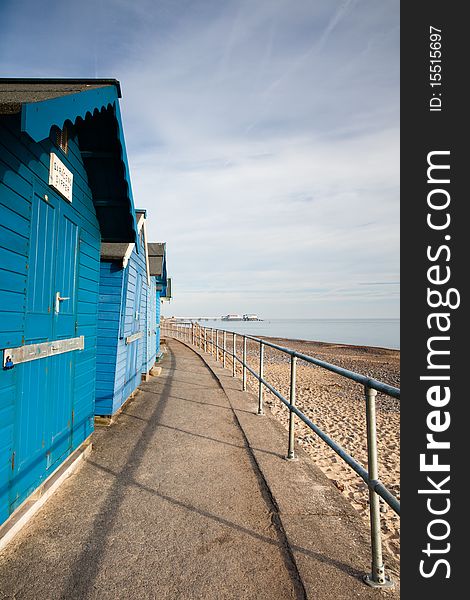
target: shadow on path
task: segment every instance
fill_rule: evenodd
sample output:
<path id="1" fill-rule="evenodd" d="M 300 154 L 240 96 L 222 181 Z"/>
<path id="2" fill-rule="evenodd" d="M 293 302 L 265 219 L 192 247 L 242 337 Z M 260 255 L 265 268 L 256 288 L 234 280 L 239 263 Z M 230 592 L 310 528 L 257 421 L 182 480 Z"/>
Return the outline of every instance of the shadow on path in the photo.
<path id="1" fill-rule="evenodd" d="M 85 598 L 93 585 L 99 571 L 107 540 L 112 530 L 118 515 L 119 509 L 125 498 L 127 488 L 133 484 L 134 476 L 140 465 L 148 445 L 164 411 L 168 401 L 172 384 L 172 378 L 168 377 L 163 388 L 158 402 L 136 443 L 127 456 L 127 462 L 118 473 L 113 473 L 115 480 L 94 520 L 92 529 L 84 545 L 84 549 L 75 562 L 73 572 L 61 595 L 61 599 L 66 600 L 73 598 Z M 168 348 L 170 364 L 170 369 L 176 365 L 174 353 Z"/>

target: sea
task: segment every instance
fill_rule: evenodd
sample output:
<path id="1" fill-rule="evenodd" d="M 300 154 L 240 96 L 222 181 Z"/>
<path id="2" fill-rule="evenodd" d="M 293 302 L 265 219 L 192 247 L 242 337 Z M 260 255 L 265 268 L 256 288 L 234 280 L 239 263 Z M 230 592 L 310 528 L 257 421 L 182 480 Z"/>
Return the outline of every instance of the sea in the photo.
<path id="1" fill-rule="evenodd" d="M 268 319 L 260 321 L 236 321 L 206 320 L 200 321 L 201 325 L 254 336 L 278 337 L 286 339 L 316 341 L 378 347 L 393 349 L 400 349 L 400 319 L 377 319 L 371 318 L 369 319 Z"/>

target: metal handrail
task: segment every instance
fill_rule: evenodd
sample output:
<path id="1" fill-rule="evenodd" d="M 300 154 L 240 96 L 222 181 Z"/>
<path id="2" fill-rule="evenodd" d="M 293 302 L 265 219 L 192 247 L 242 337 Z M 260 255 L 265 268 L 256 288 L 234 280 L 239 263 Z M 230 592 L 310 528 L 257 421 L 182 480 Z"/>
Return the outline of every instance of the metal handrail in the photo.
<path id="1" fill-rule="evenodd" d="M 243 357 L 238 357 L 236 350 L 236 333 L 202 326 L 196 323 L 170 324 L 163 323 L 163 329 L 181 339 L 208 352 L 209 344 L 211 356 L 215 353 L 218 362 L 219 351 L 222 351 L 222 365 L 226 367 L 226 354 L 232 357 L 233 377 L 236 377 L 236 362 L 241 363 L 243 390 L 246 390 L 246 371 L 250 372 L 259 382 L 257 414 L 263 415 L 263 390 L 266 386 L 289 410 L 289 437 L 287 459 L 292 461 L 295 457 L 294 440 L 294 413 L 352 468 L 368 485 L 369 493 L 372 559 L 372 572 L 364 577 L 365 582 L 373 587 L 382 588 L 394 585 L 391 580 L 385 573 L 382 556 L 379 495 L 399 516 L 400 512 L 400 502 L 378 478 L 377 441 L 375 403 L 377 391 L 399 399 L 401 394 L 398 388 L 321 360 L 249 335 L 243 335 Z M 368 471 L 295 406 L 296 396 L 296 366 L 299 359 L 330 371 L 364 386 L 366 404 Z M 264 349 L 265 345 L 290 355 L 290 396 L 288 400 L 264 378 Z M 246 343 L 247 339 L 259 344 L 259 373 L 247 365 L 246 352 Z M 232 352 L 228 351 L 226 344 L 227 333 L 232 335 Z M 219 346 L 219 332 L 223 333 L 223 345 Z M 206 332 L 210 329 L 211 333 L 210 339 Z"/>

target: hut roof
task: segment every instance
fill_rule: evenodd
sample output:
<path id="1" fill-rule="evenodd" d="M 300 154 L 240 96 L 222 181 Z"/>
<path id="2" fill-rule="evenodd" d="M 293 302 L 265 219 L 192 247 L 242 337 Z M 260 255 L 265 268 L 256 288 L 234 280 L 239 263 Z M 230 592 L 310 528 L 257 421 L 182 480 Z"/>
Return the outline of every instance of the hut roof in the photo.
<path id="1" fill-rule="evenodd" d="M 135 242 L 137 238 L 137 226 L 119 104 L 121 93 L 119 81 L 112 79 L 0 79 L 0 117 L 20 115 L 20 128 L 37 143 L 49 137 L 54 127 L 62 129 L 71 127 L 76 134 L 100 226 L 102 241 L 107 242 Z"/>
<path id="2" fill-rule="evenodd" d="M 114 79 L 96 79 L 92 80 L 82 79 L 54 79 L 16 78 L 4 78 L 0 80 L 0 114 L 9 114 L 21 112 L 22 105 L 25 103 L 34 103 L 52 99 L 93 89 L 100 88 L 111 85 L 115 85 L 118 89 L 118 97 L 121 97 L 120 86 L 119 82 Z"/>
<path id="3" fill-rule="evenodd" d="M 166 243 L 148 243 L 147 246 L 148 250 L 149 262 L 150 275 L 159 277 L 164 275 L 165 268 L 166 250 Z"/>
<path id="4" fill-rule="evenodd" d="M 100 255 L 102 260 L 123 260 L 127 252 L 129 247 L 129 243 L 101 243 L 101 251 Z"/>

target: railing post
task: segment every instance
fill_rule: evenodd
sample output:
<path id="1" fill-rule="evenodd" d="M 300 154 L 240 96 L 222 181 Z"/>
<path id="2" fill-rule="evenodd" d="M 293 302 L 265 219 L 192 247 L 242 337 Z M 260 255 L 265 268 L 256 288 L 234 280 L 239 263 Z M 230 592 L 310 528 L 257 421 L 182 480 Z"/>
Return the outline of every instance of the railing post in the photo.
<path id="1" fill-rule="evenodd" d="M 207 350 L 207 331 L 205 326 L 204 328 L 204 351 L 206 354 Z"/>
<path id="2" fill-rule="evenodd" d="M 243 391 L 246 391 L 247 385 L 247 372 L 246 368 L 247 352 L 247 342 L 245 334 L 243 337 L 243 352 L 242 373 L 242 387 Z"/>
<path id="3" fill-rule="evenodd" d="M 211 355 L 215 354 L 214 353 L 214 328 L 212 328 L 211 331 Z"/>
<path id="4" fill-rule="evenodd" d="M 224 329 L 223 334 L 223 368 L 226 368 L 226 332 Z"/>
<path id="5" fill-rule="evenodd" d="M 233 373 L 233 377 L 236 377 L 236 335 L 237 334 L 233 333 Z"/>
<path id="6" fill-rule="evenodd" d="M 371 534 L 372 566 L 372 570 L 370 574 L 364 576 L 364 580 L 369 586 L 382 588 L 394 586 L 389 577 L 386 577 L 383 563 L 382 552 L 380 517 L 380 505 L 379 496 L 371 486 L 378 478 L 377 442 L 376 419 L 376 399 L 377 391 L 367 386 L 365 388 L 366 412 L 367 436 L 369 489 L 370 518 Z"/>
<path id="7" fill-rule="evenodd" d="M 261 381 L 263 377 L 264 355 L 264 344 L 260 339 L 260 350 L 259 373 L 259 382 L 258 405 L 258 410 L 257 415 L 264 415 L 263 408 L 263 385 Z"/>
<path id="8" fill-rule="evenodd" d="M 297 357 L 293 355 L 291 356 L 290 375 L 290 404 L 295 407 L 296 397 L 296 375 Z M 290 409 L 289 420 L 289 436 L 288 447 L 287 460 L 295 460 L 294 437 L 294 412 Z"/>
<path id="9" fill-rule="evenodd" d="M 218 349 L 219 341 L 219 331 L 220 330 L 216 329 L 216 341 L 215 348 L 216 358 L 216 362 L 218 362 L 219 358 L 219 353 Z"/>

